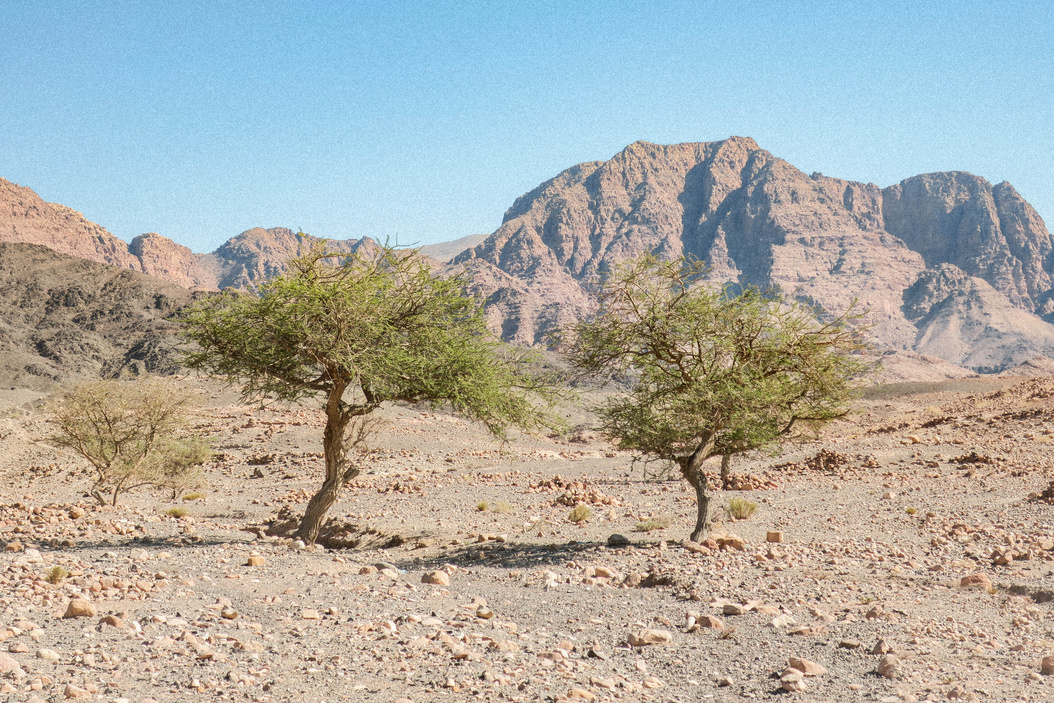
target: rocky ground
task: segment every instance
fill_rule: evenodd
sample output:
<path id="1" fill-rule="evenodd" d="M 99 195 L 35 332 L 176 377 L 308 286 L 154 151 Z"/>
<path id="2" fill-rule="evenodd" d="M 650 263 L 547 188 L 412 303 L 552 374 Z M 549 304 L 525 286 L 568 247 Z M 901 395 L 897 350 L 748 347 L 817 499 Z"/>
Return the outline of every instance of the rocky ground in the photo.
<path id="1" fill-rule="evenodd" d="M 204 386 L 197 429 L 211 438 L 218 453 L 197 501 L 144 492 L 128 495 L 117 509 L 97 507 L 83 494 L 90 481 L 74 457 L 39 442 L 49 431 L 38 411 L 7 399 L 0 425 L 0 547 L 0 700 L 251 701 L 616 700 L 691 701 L 781 698 L 800 701 L 1051 700 L 1054 680 L 1042 671 L 1042 659 L 1054 655 L 1054 507 L 1042 497 L 1054 478 L 1054 378 L 975 378 L 872 388 L 855 412 L 814 440 L 780 453 L 740 458 L 732 467 L 743 490 L 717 492 L 718 506 L 738 497 L 758 505 L 750 519 L 734 520 L 721 508 L 713 539 L 703 546 L 683 543 L 693 521 L 695 501 L 682 482 L 653 475 L 585 430 L 563 439 L 520 439 L 501 447 L 464 421 L 424 409 L 387 409 L 365 472 L 333 511 L 345 527 L 334 534 L 355 549 L 314 549 L 244 530 L 265 523 L 286 505 L 298 512 L 319 483 L 320 419 L 311 410 L 261 409 L 239 403 L 229 391 Z M 568 516 L 577 505 L 586 505 L 591 519 L 573 524 Z"/>

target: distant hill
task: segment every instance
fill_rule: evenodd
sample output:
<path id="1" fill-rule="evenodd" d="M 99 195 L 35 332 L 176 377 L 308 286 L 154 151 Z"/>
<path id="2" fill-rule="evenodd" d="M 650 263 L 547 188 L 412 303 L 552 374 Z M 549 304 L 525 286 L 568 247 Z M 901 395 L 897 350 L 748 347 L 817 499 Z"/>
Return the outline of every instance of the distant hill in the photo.
<path id="1" fill-rule="evenodd" d="M 194 294 L 178 285 L 139 273 L 58 253 L 41 245 L 1 242 L 0 247 L 0 380 L 4 385 L 43 389 L 88 377 L 134 375 L 144 372 L 169 373 L 177 370 L 175 324 L 165 319 L 192 300 Z"/>
<path id="2" fill-rule="evenodd" d="M 442 262 L 446 262 L 465 251 L 476 246 L 484 241 L 490 235 L 484 234 L 473 234 L 452 241 L 414 247 L 419 253 Z"/>
<path id="3" fill-rule="evenodd" d="M 43 245 L 57 252 L 97 262 L 130 269 L 164 279 L 190 289 L 215 290 L 228 287 L 246 287 L 261 281 L 281 270 L 285 261 L 304 252 L 317 240 L 312 237 L 302 237 L 284 227 L 250 229 L 230 239 L 215 251 L 207 254 L 196 254 L 186 247 L 156 233 L 141 234 L 127 244 L 66 206 L 45 202 L 33 191 L 0 178 L 0 242 L 19 242 Z M 360 240 L 332 240 L 328 244 L 333 251 L 352 252 L 360 246 Z"/>

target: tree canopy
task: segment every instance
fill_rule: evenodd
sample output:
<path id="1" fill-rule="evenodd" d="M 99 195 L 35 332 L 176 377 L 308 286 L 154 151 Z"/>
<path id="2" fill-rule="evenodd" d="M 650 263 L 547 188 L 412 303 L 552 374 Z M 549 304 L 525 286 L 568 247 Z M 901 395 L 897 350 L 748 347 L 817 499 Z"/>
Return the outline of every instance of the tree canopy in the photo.
<path id="1" fill-rule="evenodd" d="M 184 314 L 184 335 L 198 346 L 185 355 L 187 365 L 241 384 L 245 399 L 271 398 L 291 402 L 320 402 L 327 419 L 323 442 L 327 478 L 310 502 L 297 534 L 307 542 L 314 542 L 323 518 L 344 484 L 361 470 L 348 459 L 346 435 L 353 419 L 368 415 L 384 403 L 444 403 L 504 438 L 509 427 L 537 430 L 559 425 L 548 409 L 557 396 L 548 374 L 537 371 L 528 352 L 507 347 L 487 330 L 480 301 L 467 295 L 462 277 L 437 277 L 422 258 L 384 246 L 347 255 L 327 253 L 322 244 L 306 255 L 289 261 L 287 271 L 250 293 L 228 291 L 197 304 Z"/>
<path id="2" fill-rule="evenodd" d="M 865 347 L 864 332 L 851 310 L 821 322 L 813 308 L 779 294 L 766 294 L 755 288 L 714 288 L 698 282 L 706 270 L 701 262 L 682 259 L 667 262 L 648 255 L 620 266 L 601 284 L 598 313 L 593 319 L 575 324 L 569 331 L 571 363 L 588 374 L 599 376 L 620 374 L 632 379 L 632 389 L 615 395 L 599 408 L 600 430 L 621 448 L 674 463 L 697 492 L 698 516 L 692 540 L 704 537 L 708 529 L 709 487 L 701 464 L 710 457 L 730 455 L 767 446 L 802 429 L 817 427 L 846 413 L 856 376 L 866 367 L 860 353 Z"/>

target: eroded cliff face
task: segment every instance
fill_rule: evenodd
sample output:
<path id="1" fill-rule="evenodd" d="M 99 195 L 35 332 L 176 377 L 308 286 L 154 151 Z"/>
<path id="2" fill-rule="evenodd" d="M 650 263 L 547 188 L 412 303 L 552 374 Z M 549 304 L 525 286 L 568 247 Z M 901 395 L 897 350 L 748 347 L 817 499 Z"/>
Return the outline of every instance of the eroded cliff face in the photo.
<path id="1" fill-rule="evenodd" d="M 953 173 L 920 175 L 889 188 L 804 173 L 761 148 L 750 138 L 734 137 L 720 142 L 665 145 L 636 142 L 608 161 L 575 165 L 516 200 L 499 229 L 481 244 L 455 258 L 453 264 L 473 270 L 478 292 L 487 298 L 491 323 L 511 341 L 527 344 L 545 343 L 548 333 L 590 312 L 589 289 L 599 275 L 625 260 L 647 252 L 668 258 L 688 253 L 710 264 L 709 282 L 775 287 L 838 314 L 858 300 L 881 345 L 894 349 L 985 347 L 986 353 L 972 357 L 957 351 L 949 356 L 989 367 L 1019 362 L 1029 353 L 1046 353 L 1045 329 L 1031 313 L 1050 314 L 1054 308 L 1051 291 L 1054 265 L 1050 235 L 1037 213 L 1006 183 L 994 186 L 971 174 Z M 931 331 L 920 337 L 921 316 L 906 314 L 905 292 L 927 271 L 944 263 L 953 264 L 968 276 L 959 283 L 974 292 L 968 297 L 985 309 L 1004 305 L 987 291 L 979 292 L 973 278 L 981 279 L 1022 315 L 1005 315 L 999 325 L 963 335 L 963 326 L 945 325 L 943 335 L 956 338 L 943 347 L 925 341 L 941 335 Z M 986 341 L 1004 334 L 1014 338 L 999 361 L 1000 343 Z M 970 317 L 972 308 L 967 306 L 956 314 Z M 964 291 L 947 289 L 945 298 Z"/>
<path id="2" fill-rule="evenodd" d="M 0 378 L 14 386 L 47 389 L 57 384 L 90 377 L 172 373 L 179 370 L 177 324 L 169 319 L 176 310 L 192 301 L 194 294 L 184 288 L 137 272 L 63 254 L 36 244 L 0 242 Z"/>
<path id="3" fill-rule="evenodd" d="M 1050 292 L 1054 267 L 1051 237 L 1042 220 L 1032 207 L 1006 182 L 993 186 L 982 178 L 963 172 L 921 174 L 883 190 L 883 211 L 886 229 L 922 255 L 928 266 L 950 263 L 972 276 L 979 277 L 1007 296 L 1012 303 L 1031 312 L 1051 313 Z"/>
<path id="4" fill-rule="evenodd" d="M 750 138 L 734 138 L 720 142 L 664 146 L 637 142 L 607 162 L 592 162 L 569 169 L 518 200 L 492 238 L 455 259 L 456 264 L 474 264 L 483 272 L 481 289 L 491 301 L 493 320 L 518 343 L 541 343 L 555 322 L 588 314 L 589 298 L 583 289 L 601 272 L 647 251 L 668 258 L 688 253 L 710 264 L 709 281 L 780 288 L 817 301 L 834 312 L 847 309 L 856 297 L 863 299 L 884 342 L 900 348 L 910 348 L 916 331 L 900 312 L 902 291 L 926 268 L 922 258 L 882 228 L 881 189 L 873 186 L 805 174 L 763 150 Z M 518 280 L 512 286 L 478 263 L 482 261 Z"/>

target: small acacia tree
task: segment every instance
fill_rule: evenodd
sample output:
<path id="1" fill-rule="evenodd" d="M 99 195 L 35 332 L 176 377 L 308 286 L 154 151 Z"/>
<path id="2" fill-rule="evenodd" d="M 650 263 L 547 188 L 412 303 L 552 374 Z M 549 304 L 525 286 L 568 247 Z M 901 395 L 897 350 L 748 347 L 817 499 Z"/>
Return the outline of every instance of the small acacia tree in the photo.
<path id="1" fill-rule="evenodd" d="M 705 271 L 701 262 L 682 259 L 670 262 L 647 256 L 621 266 L 601 284 L 597 317 L 574 325 L 568 333 L 570 362 L 590 375 L 622 374 L 636 379 L 631 391 L 615 396 L 598 409 L 601 433 L 617 442 L 620 448 L 674 463 L 696 492 L 698 513 L 691 539 L 698 542 L 708 533 L 710 492 L 702 462 L 714 456 L 726 457 L 774 443 L 801 428 L 816 427 L 845 414 L 855 378 L 865 367 L 859 352 L 864 349 L 863 331 L 849 312 L 829 321 L 819 323 L 813 309 L 779 296 L 768 296 L 751 287 L 735 295 L 731 290 L 694 285 Z"/>
<path id="2" fill-rule="evenodd" d="M 482 423 L 501 439 L 511 425 L 530 430 L 557 427 L 559 423 L 547 408 L 558 397 L 546 374 L 529 370 L 527 351 L 509 349 L 487 331 L 480 302 L 464 294 L 464 279 L 436 277 L 421 258 L 383 247 L 373 253 L 360 252 L 350 256 L 326 253 L 324 244 L 289 262 L 287 272 L 262 285 L 257 292 L 227 292 L 198 303 L 184 314 L 184 335 L 198 346 L 184 357 L 187 365 L 241 384 L 246 400 L 275 399 L 286 402 L 319 401 L 327 419 L 323 435 L 325 480 L 308 504 L 296 535 L 307 543 L 315 542 L 325 514 L 337 499 L 343 486 L 362 469 L 348 458 L 348 434 L 355 423 L 385 403 L 447 402 L 454 410 Z"/>
<path id="3" fill-rule="evenodd" d="M 211 452 L 203 440 L 185 433 L 192 396 L 188 391 L 158 380 L 124 382 L 112 380 L 79 383 L 61 395 L 48 409 L 51 420 L 58 432 L 49 439 L 53 445 L 73 449 L 92 465 L 96 479 L 90 492 L 99 503 L 116 505 L 120 494 L 137 487 L 148 485 L 176 489 L 196 486 L 200 481 L 200 465 L 209 459 Z"/>

